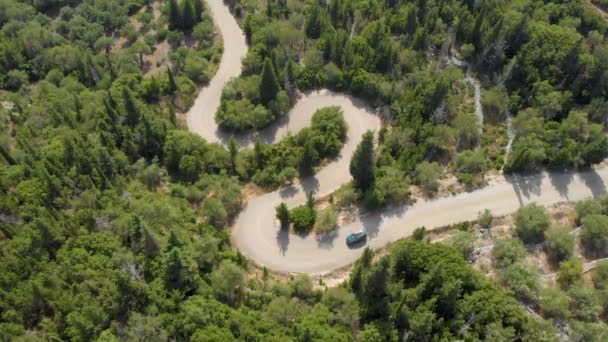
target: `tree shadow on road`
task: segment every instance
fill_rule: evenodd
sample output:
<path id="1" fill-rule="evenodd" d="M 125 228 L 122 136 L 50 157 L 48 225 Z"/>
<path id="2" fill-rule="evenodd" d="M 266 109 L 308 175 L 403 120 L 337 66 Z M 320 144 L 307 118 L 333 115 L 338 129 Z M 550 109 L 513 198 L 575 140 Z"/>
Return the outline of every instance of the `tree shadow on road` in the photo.
<path id="1" fill-rule="evenodd" d="M 521 207 L 525 206 L 525 202 L 529 199 L 531 195 L 540 195 L 540 187 L 542 180 L 542 174 L 536 174 L 532 175 L 528 175 L 524 176 L 518 175 L 509 175 L 505 177 L 506 181 L 511 184 L 518 198 Z M 523 201 L 525 197 L 526 201 Z"/>
<path id="2" fill-rule="evenodd" d="M 606 186 L 603 180 L 599 175 L 595 169 L 590 168 L 590 169 L 584 171 L 578 174 L 579 176 L 590 190 L 594 198 L 606 194 L 607 192 Z"/>
<path id="3" fill-rule="evenodd" d="M 361 217 L 361 221 L 364 229 L 367 233 L 368 238 L 372 238 L 376 237 L 379 231 L 380 226 L 383 220 L 380 212 L 375 212 L 363 217 Z"/>
<path id="4" fill-rule="evenodd" d="M 569 201 L 568 192 L 569 194 L 569 185 L 573 178 L 572 172 L 551 172 L 548 173 L 552 186 L 557 190 L 561 197 L 562 197 Z"/>
<path id="5" fill-rule="evenodd" d="M 279 229 L 277 232 L 276 239 L 281 255 L 285 255 L 285 253 L 287 250 L 289 243 L 289 236 L 290 234 L 288 229 Z"/>
<path id="6" fill-rule="evenodd" d="M 335 239 L 337 238 L 338 234 L 338 233 L 337 229 L 332 231 L 322 234 L 316 236 L 316 239 L 319 247 L 325 249 L 329 249 L 333 248 Z"/>
<path id="7" fill-rule="evenodd" d="M 311 177 L 307 177 L 302 180 L 300 184 L 301 184 L 302 188 L 307 195 L 311 191 L 315 193 L 318 191 L 319 187 L 319 183 L 316 177 L 312 176 Z"/>
<path id="8" fill-rule="evenodd" d="M 290 186 L 283 188 L 282 187 L 279 191 L 279 194 L 283 199 L 288 198 L 290 198 L 296 195 L 298 191 L 297 185 L 290 185 Z"/>

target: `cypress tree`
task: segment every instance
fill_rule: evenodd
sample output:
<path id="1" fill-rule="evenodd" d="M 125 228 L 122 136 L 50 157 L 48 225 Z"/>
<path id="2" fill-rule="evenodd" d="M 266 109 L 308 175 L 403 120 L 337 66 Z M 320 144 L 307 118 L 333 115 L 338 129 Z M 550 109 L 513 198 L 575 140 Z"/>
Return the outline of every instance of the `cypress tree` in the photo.
<path id="1" fill-rule="evenodd" d="M 157 79 L 153 76 L 150 81 L 150 87 L 148 91 L 147 98 L 148 101 L 152 101 L 157 102 L 160 98 L 160 85 Z"/>
<path id="2" fill-rule="evenodd" d="M 0 145 L 0 156 L 1 154 L 9 165 L 16 165 L 16 162 L 12 157 L 7 149 L 1 144 Z"/>
<path id="3" fill-rule="evenodd" d="M 182 29 L 185 31 L 190 31 L 194 25 L 195 23 L 195 18 L 194 9 L 193 11 L 191 0 L 185 0 L 183 1 L 182 20 L 182 25 L 183 23 Z"/>
<path id="4" fill-rule="evenodd" d="M 245 35 L 247 43 L 250 43 L 253 31 L 252 33 L 252 16 L 249 12 L 245 17 L 243 22 L 244 30 Z"/>
<path id="5" fill-rule="evenodd" d="M 176 127 L 177 127 L 177 115 L 173 106 L 170 102 L 169 104 L 169 118 L 172 124 Z"/>
<path id="6" fill-rule="evenodd" d="M 270 18 L 274 17 L 273 16 L 272 4 L 272 0 L 268 0 L 267 3 L 266 11 L 266 15 Z"/>
<path id="7" fill-rule="evenodd" d="M 167 244 L 166 251 L 169 251 L 175 247 L 179 248 L 180 247 L 183 245 L 181 241 L 178 238 L 174 231 L 170 231 L 170 235 Z"/>
<path id="8" fill-rule="evenodd" d="M 239 148 L 239 147 L 234 137 L 230 137 L 228 144 L 228 147 L 231 159 L 232 167 L 236 169 L 236 160 Z"/>
<path id="9" fill-rule="evenodd" d="M 274 68 L 270 59 L 266 57 L 262 72 L 262 77 L 260 87 L 260 96 L 262 104 L 266 104 L 275 98 L 279 90 L 279 86 Z"/>
<path id="10" fill-rule="evenodd" d="M 263 144 L 259 138 L 257 138 L 254 145 L 254 157 L 257 169 L 261 169 L 264 161 L 263 158 L 263 151 L 264 147 Z"/>
<path id="11" fill-rule="evenodd" d="M 170 30 L 174 30 L 181 27 L 181 16 L 179 10 L 178 3 L 177 5 L 177 0 L 169 0 L 169 28 Z"/>
<path id="12" fill-rule="evenodd" d="M 307 16 L 305 24 L 305 30 L 306 34 L 309 38 L 316 39 L 320 37 L 322 28 L 321 14 L 321 10 L 319 5 L 315 3 Z"/>
<path id="13" fill-rule="evenodd" d="M 203 9 L 204 11 L 201 0 L 192 0 L 194 1 L 194 4 L 193 2 L 195 19 L 194 24 L 195 24 L 199 23 L 202 19 Z"/>
<path id="14" fill-rule="evenodd" d="M 289 210 L 284 202 L 283 201 L 280 205 L 275 208 L 276 214 L 277 219 L 279 219 L 281 227 L 281 229 L 286 229 L 289 225 L 289 218 L 290 220 L 289 214 L 290 216 Z"/>
<path id="15" fill-rule="evenodd" d="M 122 93 L 126 114 L 126 121 L 125 119 L 126 124 L 130 126 L 134 126 L 139 120 L 140 114 L 136 103 L 134 98 L 130 91 L 127 87 L 123 87 Z"/>
<path id="16" fill-rule="evenodd" d="M 338 25 L 340 18 L 341 3 L 340 0 L 333 0 L 330 4 L 330 16 L 332 23 L 334 27 L 338 27 Z"/>
<path id="17" fill-rule="evenodd" d="M 177 90 L 177 86 L 174 79 L 171 69 L 168 65 L 167 67 L 167 71 L 169 80 L 169 91 L 170 95 L 174 95 Z"/>
<path id="18" fill-rule="evenodd" d="M 350 163 L 350 172 L 354 179 L 356 186 L 364 191 L 370 188 L 374 181 L 375 177 L 374 148 L 374 136 L 372 131 L 368 131 L 363 135 L 363 139 L 356 149 Z"/>
<path id="19" fill-rule="evenodd" d="M 312 143 L 310 141 L 305 144 L 303 154 L 300 165 L 301 172 L 305 175 L 310 175 L 313 171 L 314 160 L 315 161 L 318 155 Z"/>
<path id="20" fill-rule="evenodd" d="M 154 236 L 149 232 L 147 228 L 144 227 L 144 255 L 148 257 L 154 257 L 158 255 L 160 250 L 160 247 L 158 242 Z"/>
<path id="21" fill-rule="evenodd" d="M 314 191 L 309 191 L 307 195 L 307 199 L 306 206 L 311 209 L 314 210 L 314 207 L 316 199 L 314 195 Z"/>
<path id="22" fill-rule="evenodd" d="M 113 97 L 110 91 L 107 91 L 108 98 L 108 102 L 111 108 L 115 110 L 118 106 L 117 102 L 116 101 Z"/>

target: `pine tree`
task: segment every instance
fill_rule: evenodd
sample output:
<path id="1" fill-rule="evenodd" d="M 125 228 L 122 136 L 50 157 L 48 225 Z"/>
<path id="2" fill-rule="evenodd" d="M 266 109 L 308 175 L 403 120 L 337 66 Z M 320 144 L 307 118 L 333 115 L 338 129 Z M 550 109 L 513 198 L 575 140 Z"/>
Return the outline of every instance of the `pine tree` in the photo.
<path id="1" fill-rule="evenodd" d="M 333 0 L 330 5 L 330 16 L 332 23 L 334 27 L 338 27 L 339 22 L 340 18 L 341 4 L 340 0 Z"/>
<path id="2" fill-rule="evenodd" d="M 0 145 L 0 155 L 3 156 L 6 161 L 9 165 L 16 165 L 16 162 L 12 157 L 9 152 L 7 148 L 5 148 L 1 143 Z"/>
<path id="3" fill-rule="evenodd" d="M 158 101 L 160 98 L 160 85 L 157 79 L 153 76 L 150 81 L 150 85 L 149 92 L 148 96 L 149 96 L 148 100 L 153 101 Z"/>
<path id="4" fill-rule="evenodd" d="M 182 23 L 181 17 L 179 9 L 177 2 L 177 0 L 169 0 L 169 28 L 170 30 L 174 30 L 180 28 Z"/>
<path id="5" fill-rule="evenodd" d="M 306 206 L 309 208 L 314 210 L 315 201 L 316 201 L 314 194 L 314 191 L 309 191 L 307 195 L 307 199 Z"/>
<path id="6" fill-rule="evenodd" d="M 153 258 L 159 254 L 160 248 L 159 244 L 155 237 L 149 232 L 147 228 L 144 228 L 144 248 L 143 248 L 145 256 Z"/>
<path id="7" fill-rule="evenodd" d="M 113 97 L 111 92 L 107 90 L 108 102 L 112 109 L 117 110 L 115 109 L 119 106 L 118 105 L 116 101 Z"/>
<path id="8" fill-rule="evenodd" d="M 125 86 L 122 91 L 123 98 L 126 114 L 126 118 L 125 123 L 131 127 L 137 124 L 139 120 L 140 116 L 139 110 L 136 103 L 130 90 Z"/>
<path id="9" fill-rule="evenodd" d="M 168 251 L 174 248 L 178 248 L 182 246 L 183 244 L 179 240 L 177 236 L 174 231 L 170 231 L 169 239 L 168 240 L 167 244 L 166 251 Z"/>
<path id="10" fill-rule="evenodd" d="M 182 25 L 183 23 L 182 29 L 185 31 L 190 31 L 194 25 L 195 23 L 195 18 L 194 9 L 193 11 L 191 0 L 183 0 L 182 21 Z"/>
<path id="11" fill-rule="evenodd" d="M 281 229 L 284 229 L 288 227 L 290 218 L 289 215 L 289 210 L 284 202 L 283 201 L 280 205 L 275 208 L 276 214 L 277 219 L 279 220 L 281 225 Z"/>
<path id="12" fill-rule="evenodd" d="M 177 86 L 174 79 L 171 69 L 168 65 L 167 67 L 167 71 L 169 80 L 169 93 L 170 95 L 174 95 L 177 90 Z"/>
<path id="13" fill-rule="evenodd" d="M 284 72 L 283 71 L 284 77 L 284 86 L 286 90 L 291 102 L 295 98 L 297 86 L 296 88 L 295 62 L 289 60 L 286 64 Z"/>
<path id="14" fill-rule="evenodd" d="M 231 159 L 232 167 L 236 169 L 236 160 L 239 148 L 238 144 L 234 138 L 235 137 L 231 137 L 228 143 L 228 147 Z"/>
<path id="15" fill-rule="evenodd" d="M 194 23 L 197 24 L 202 20 L 203 12 L 204 11 L 201 0 L 193 0 L 194 13 L 195 21 Z"/>
<path id="16" fill-rule="evenodd" d="M 267 16 L 270 18 L 274 17 L 273 16 L 273 7 L 272 0 L 267 0 L 266 15 Z"/>
<path id="17" fill-rule="evenodd" d="M 132 222 L 129 227 L 126 244 L 134 253 L 139 253 L 142 247 L 143 236 L 143 232 L 144 228 L 141 219 L 138 215 L 135 215 L 132 220 Z"/>
<path id="18" fill-rule="evenodd" d="M 290 85 L 294 85 L 295 83 L 295 63 L 293 60 L 289 60 L 285 68 L 285 76 L 287 81 Z"/>
<path id="19" fill-rule="evenodd" d="M 257 169 L 261 169 L 263 164 L 263 151 L 264 147 L 263 144 L 259 138 L 257 138 L 254 145 L 254 156 Z"/>
<path id="20" fill-rule="evenodd" d="M 174 127 L 177 127 L 177 115 L 173 106 L 170 102 L 168 106 L 169 110 L 169 118 Z"/>
<path id="21" fill-rule="evenodd" d="M 305 175 L 310 175 L 313 171 L 313 166 L 315 161 L 318 157 L 318 154 L 313 144 L 310 141 L 305 144 L 304 149 L 300 165 L 301 172 Z"/>
<path id="22" fill-rule="evenodd" d="M 321 8 L 316 2 L 307 16 L 305 26 L 305 30 L 306 34 L 309 38 L 316 39 L 320 37 L 322 28 Z"/>
<path id="23" fill-rule="evenodd" d="M 166 258 L 164 270 L 165 270 L 164 278 L 166 286 L 171 289 L 183 289 L 184 284 L 183 283 L 182 275 L 184 266 L 179 251 L 176 247 L 175 249 L 171 249 Z"/>
<path id="24" fill-rule="evenodd" d="M 374 148 L 374 136 L 372 131 L 368 131 L 363 135 L 363 139 L 356 149 L 350 163 L 350 172 L 354 179 L 355 185 L 364 191 L 370 188 L 374 181 L 375 177 Z"/>
<path id="25" fill-rule="evenodd" d="M 252 31 L 252 16 L 249 12 L 245 17 L 243 23 L 244 31 L 247 43 L 250 43 L 253 32 Z"/>
<path id="26" fill-rule="evenodd" d="M 260 97 L 263 104 L 266 104 L 275 98 L 280 89 L 279 86 L 274 68 L 270 59 L 266 57 L 262 72 L 262 77 L 260 87 Z"/>

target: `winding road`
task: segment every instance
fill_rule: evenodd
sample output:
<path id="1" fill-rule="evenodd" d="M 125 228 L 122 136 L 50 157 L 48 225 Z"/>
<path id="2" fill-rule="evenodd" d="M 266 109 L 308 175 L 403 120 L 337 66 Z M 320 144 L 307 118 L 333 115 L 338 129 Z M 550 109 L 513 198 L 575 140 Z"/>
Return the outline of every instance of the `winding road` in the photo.
<path id="1" fill-rule="evenodd" d="M 309 125 L 314 111 L 325 106 L 340 106 L 349 125 L 347 139 L 340 156 L 327 165 L 313 177 L 303 179 L 298 184 L 256 197 L 248 201 L 235 221 L 232 233 L 233 242 L 242 253 L 257 263 L 276 271 L 311 273 L 323 273 L 350 264 L 361 254 L 363 247 L 350 248 L 345 245 L 345 236 L 364 227 L 369 235 L 367 245 L 375 249 L 384 247 L 391 242 L 411 235 L 415 228 L 424 225 L 429 229 L 476 218 L 480 211 L 487 208 L 497 215 L 513 212 L 521 206 L 533 201 L 545 205 L 571 200 L 577 200 L 606 193 L 606 185 L 608 178 L 608 167 L 579 173 L 543 174 L 526 177 L 503 178 L 480 190 L 429 201 L 421 200 L 410 206 L 396 206 L 377 213 L 358 218 L 354 221 L 325 236 L 308 235 L 302 236 L 280 230 L 275 220 L 275 207 L 284 200 L 291 208 L 304 203 L 307 191 L 315 190 L 318 197 L 330 194 L 351 179 L 348 168 L 351 155 L 361 139 L 362 133 L 368 129 L 377 130 L 381 127 L 380 120 L 365 103 L 349 96 L 324 90 L 305 94 L 284 119 L 258 134 L 267 143 L 280 141 L 289 131 L 295 132 Z M 208 86 L 202 89 L 193 106 L 186 115 L 189 129 L 211 142 L 226 143 L 231 134 L 220 131 L 213 116 L 219 106 L 222 89 L 229 80 L 241 74 L 241 60 L 247 52 L 245 38 L 237 23 L 221 0 L 206 0 L 215 22 L 223 37 L 224 47 L 220 68 Z M 251 133 L 236 137 L 242 146 L 249 146 L 252 141 Z"/>

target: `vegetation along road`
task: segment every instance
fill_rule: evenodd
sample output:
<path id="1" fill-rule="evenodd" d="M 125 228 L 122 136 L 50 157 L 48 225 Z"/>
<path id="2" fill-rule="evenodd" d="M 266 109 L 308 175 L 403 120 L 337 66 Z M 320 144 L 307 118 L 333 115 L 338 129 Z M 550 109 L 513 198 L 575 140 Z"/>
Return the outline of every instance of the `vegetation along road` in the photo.
<path id="1" fill-rule="evenodd" d="M 329 271 L 353 262 L 362 252 L 361 248 L 348 248 L 344 241 L 347 235 L 362 228 L 367 229 L 369 247 L 380 248 L 392 241 L 409 236 L 416 227 L 423 226 L 429 228 L 438 227 L 458 222 L 475 219 L 480 211 L 487 208 L 497 215 L 509 213 L 530 202 L 546 205 L 567 200 L 571 201 L 606 193 L 605 184 L 608 179 L 608 169 L 603 168 L 577 173 L 543 174 L 524 177 L 510 177 L 498 180 L 483 189 L 450 197 L 427 201 L 418 201 L 415 205 L 391 207 L 382 212 L 359 218 L 327 236 L 320 237 L 313 234 L 302 236 L 281 230 L 275 220 L 275 206 L 284 201 L 291 207 L 304 203 L 307 191 L 314 190 L 318 197 L 330 194 L 351 179 L 348 169 L 350 158 L 362 135 L 368 129 L 376 130 L 380 129 L 380 121 L 373 111 L 355 98 L 324 90 L 305 94 L 283 120 L 259 133 L 260 137 L 268 143 L 280 141 L 289 131 L 295 132 L 309 125 L 313 113 L 318 109 L 329 106 L 340 106 L 349 125 L 347 139 L 340 156 L 326 166 L 313 177 L 303 179 L 299 184 L 268 193 L 250 200 L 234 222 L 233 240 L 240 251 L 258 263 L 277 271 L 316 273 Z M 246 55 L 247 47 L 245 38 L 237 23 L 221 0 L 208 0 L 214 21 L 220 29 L 224 44 L 224 51 L 219 70 L 209 85 L 202 90 L 187 115 L 189 128 L 211 142 L 226 143 L 231 134 L 219 131 L 214 115 L 219 106 L 222 89 L 231 78 L 239 75 L 241 71 L 241 58 Z M 251 134 L 237 137 L 242 147 L 252 143 Z"/>

